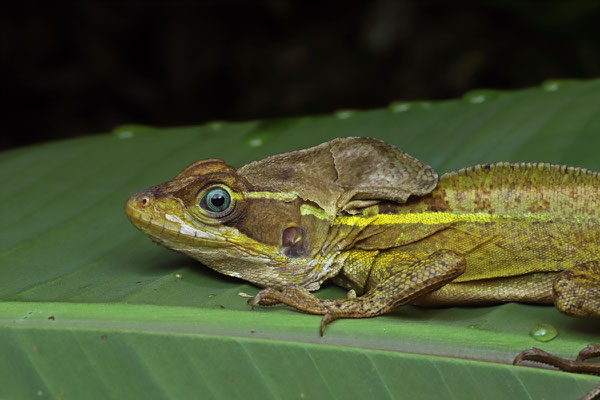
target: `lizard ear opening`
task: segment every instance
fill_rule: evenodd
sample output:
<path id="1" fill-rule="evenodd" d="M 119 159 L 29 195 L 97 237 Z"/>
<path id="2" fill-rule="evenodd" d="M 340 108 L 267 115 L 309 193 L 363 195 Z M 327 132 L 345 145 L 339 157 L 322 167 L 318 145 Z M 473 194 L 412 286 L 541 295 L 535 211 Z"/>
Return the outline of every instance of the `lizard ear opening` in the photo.
<path id="1" fill-rule="evenodd" d="M 292 258 L 299 257 L 305 255 L 308 249 L 308 242 L 306 238 L 306 232 L 302 227 L 298 226 L 291 226 L 282 231 L 282 248 L 284 253 L 287 257 Z"/>

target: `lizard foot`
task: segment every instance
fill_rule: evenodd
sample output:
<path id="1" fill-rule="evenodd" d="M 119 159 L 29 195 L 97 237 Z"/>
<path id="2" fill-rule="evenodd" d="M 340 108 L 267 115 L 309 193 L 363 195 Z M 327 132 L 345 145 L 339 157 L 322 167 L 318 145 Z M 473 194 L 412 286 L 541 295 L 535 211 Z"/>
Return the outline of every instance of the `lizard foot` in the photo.
<path id="1" fill-rule="evenodd" d="M 318 298 L 312 294 L 306 289 L 302 287 L 294 285 L 290 285 L 280 291 L 272 288 L 261 289 L 256 296 L 248 301 L 252 306 L 253 310 L 256 305 L 267 306 L 283 303 L 301 310 L 304 311 L 315 314 L 323 314 L 327 312 L 327 310 L 322 303 L 326 301 Z"/>
<path id="2" fill-rule="evenodd" d="M 528 349 L 523 351 L 514 359 L 513 364 L 518 365 L 525 361 L 531 361 L 546 364 L 557 368 L 562 371 L 589 374 L 600 375 L 600 362 L 586 362 L 591 358 L 600 357 L 600 344 L 591 344 L 579 352 L 576 360 L 569 360 L 546 352 L 537 348 Z"/>
<path id="3" fill-rule="evenodd" d="M 600 357 L 600 344 L 590 344 L 580 351 L 575 360 L 570 360 L 553 355 L 536 348 L 528 349 L 523 351 L 514 359 L 513 364 L 518 365 L 525 361 L 537 362 L 553 366 L 563 371 L 568 372 L 582 373 L 587 374 L 600 375 L 600 362 L 585 362 L 591 358 Z M 600 384 L 595 386 L 583 397 L 579 400 L 592 400 L 600 398 Z"/>
<path id="4" fill-rule="evenodd" d="M 320 329 L 321 336 L 323 335 L 326 325 L 339 317 L 332 314 L 331 309 L 336 307 L 338 302 L 334 300 L 325 300 L 317 298 L 306 289 L 299 286 L 288 286 L 281 291 L 270 288 L 263 289 L 253 298 L 248 301 L 252 306 L 253 310 L 256 305 L 267 306 L 283 303 L 303 311 L 314 314 L 319 314 L 324 315 L 321 322 Z"/>

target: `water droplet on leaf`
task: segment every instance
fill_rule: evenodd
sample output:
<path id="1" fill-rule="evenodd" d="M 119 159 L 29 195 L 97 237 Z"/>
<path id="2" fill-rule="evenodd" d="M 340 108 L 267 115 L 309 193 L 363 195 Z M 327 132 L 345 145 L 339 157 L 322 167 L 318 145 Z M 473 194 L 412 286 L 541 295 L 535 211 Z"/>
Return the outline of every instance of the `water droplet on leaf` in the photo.
<path id="1" fill-rule="evenodd" d="M 538 341 L 543 342 L 547 342 L 553 339 L 558 336 L 558 332 L 556 328 L 552 325 L 547 323 L 540 323 L 535 325 L 529 333 L 532 338 Z"/>
<path id="2" fill-rule="evenodd" d="M 113 135 L 120 139 L 127 139 L 142 135 L 157 133 L 158 129 L 150 126 L 133 124 L 127 124 L 121 126 L 115 127 L 112 132 Z"/>
<path id="3" fill-rule="evenodd" d="M 482 103 L 486 100 L 485 96 L 481 95 L 476 95 L 478 96 L 474 96 L 469 99 L 470 102 L 476 104 Z"/>
<path id="4" fill-rule="evenodd" d="M 221 130 L 224 124 L 222 121 L 215 121 L 207 123 L 207 126 L 211 129 L 215 131 L 217 131 Z"/>
<path id="5" fill-rule="evenodd" d="M 547 91 L 557 91 L 559 88 L 559 82 L 555 81 L 548 81 L 543 83 L 542 88 Z"/>
<path id="6" fill-rule="evenodd" d="M 396 113 L 405 112 L 411 109 L 412 108 L 412 104 L 411 103 L 403 102 L 392 102 L 388 107 L 392 112 Z"/>
<path id="7" fill-rule="evenodd" d="M 121 131 L 116 134 L 118 138 L 122 139 L 126 139 L 131 138 L 134 136 L 134 132 L 129 130 L 123 130 L 125 131 Z"/>
<path id="8" fill-rule="evenodd" d="M 256 138 L 250 138 L 248 141 L 248 145 L 251 147 L 259 147 L 263 145 L 263 139 L 259 137 L 254 137 Z"/>
<path id="9" fill-rule="evenodd" d="M 337 111 L 333 114 L 339 119 L 347 119 L 354 115 L 355 113 L 355 111 L 351 110 L 340 110 L 338 111 Z"/>

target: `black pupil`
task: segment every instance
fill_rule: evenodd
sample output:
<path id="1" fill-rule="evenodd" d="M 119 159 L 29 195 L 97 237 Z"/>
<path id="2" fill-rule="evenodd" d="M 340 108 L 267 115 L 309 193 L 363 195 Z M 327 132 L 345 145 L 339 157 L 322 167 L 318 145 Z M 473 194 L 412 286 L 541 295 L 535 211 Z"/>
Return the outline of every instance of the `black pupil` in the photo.
<path id="1" fill-rule="evenodd" d="M 211 204 L 216 207 L 219 208 L 224 205 L 225 201 L 225 198 L 222 193 L 215 193 L 211 196 L 210 200 Z"/>

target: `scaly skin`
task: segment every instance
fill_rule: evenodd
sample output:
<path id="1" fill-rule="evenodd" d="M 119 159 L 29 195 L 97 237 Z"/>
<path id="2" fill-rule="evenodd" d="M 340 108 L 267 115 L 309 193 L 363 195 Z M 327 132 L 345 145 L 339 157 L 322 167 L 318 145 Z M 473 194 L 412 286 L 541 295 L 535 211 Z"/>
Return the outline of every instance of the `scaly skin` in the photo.
<path id="1" fill-rule="evenodd" d="M 445 175 L 431 193 L 402 205 L 380 204 L 378 213 L 371 216 L 340 216 L 332 223 L 335 234 L 329 242 L 344 241 L 344 247 L 349 247 L 342 272 L 333 278 L 335 283 L 360 293 L 383 293 L 387 280 L 406 268 L 440 250 L 451 250 L 465 258 L 466 268 L 462 274 L 436 291 L 431 291 L 412 302 L 423 305 L 454 305 L 487 304 L 515 301 L 555 304 L 560 311 L 570 315 L 595 318 L 600 317 L 600 268 L 597 262 L 600 238 L 600 176 L 589 171 L 546 164 L 500 164 L 469 168 Z M 312 313 L 335 314 L 336 318 L 374 316 L 388 311 L 387 304 L 396 301 L 390 296 L 361 313 L 348 312 L 324 303 L 321 307 L 306 307 L 307 302 L 298 302 L 287 290 L 288 299 L 278 295 L 277 300 Z M 265 302 L 274 296 L 270 292 L 262 292 L 254 304 Z"/>
<path id="2" fill-rule="evenodd" d="M 547 164 L 514 164 L 502 163 L 471 167 L 444 175 L 438 181 L 434 170 L 390 145 L 373 139 L 347 138 L 328 142 L 310 149 L 277 155 L 236 169 L 217 159 L 202 160 L 189 166 L 171 181 L 134 194 L 124 206 L 131 223 L 158 243 L 191 256 L 221 273 L 242 278 L 265 288 L 252 301 L 253 305 L 287 304 L 307 312 L 324 315 L 321 330 L 333 319 L 370 317 L 386 313 L 400 304 L 443 305 L 487 304 L 514 301 L 554 304 L 563 314 L 600 319 L 600 175 L 587 170 Z M 351 291 L 346 300 L 321 300 L 312 295 L 327 278 Z M 223 199 L 211 200 L 215 188 L 231 202 L 220 212 L 207 209 L 207 201 L 217 208 Z"/>

